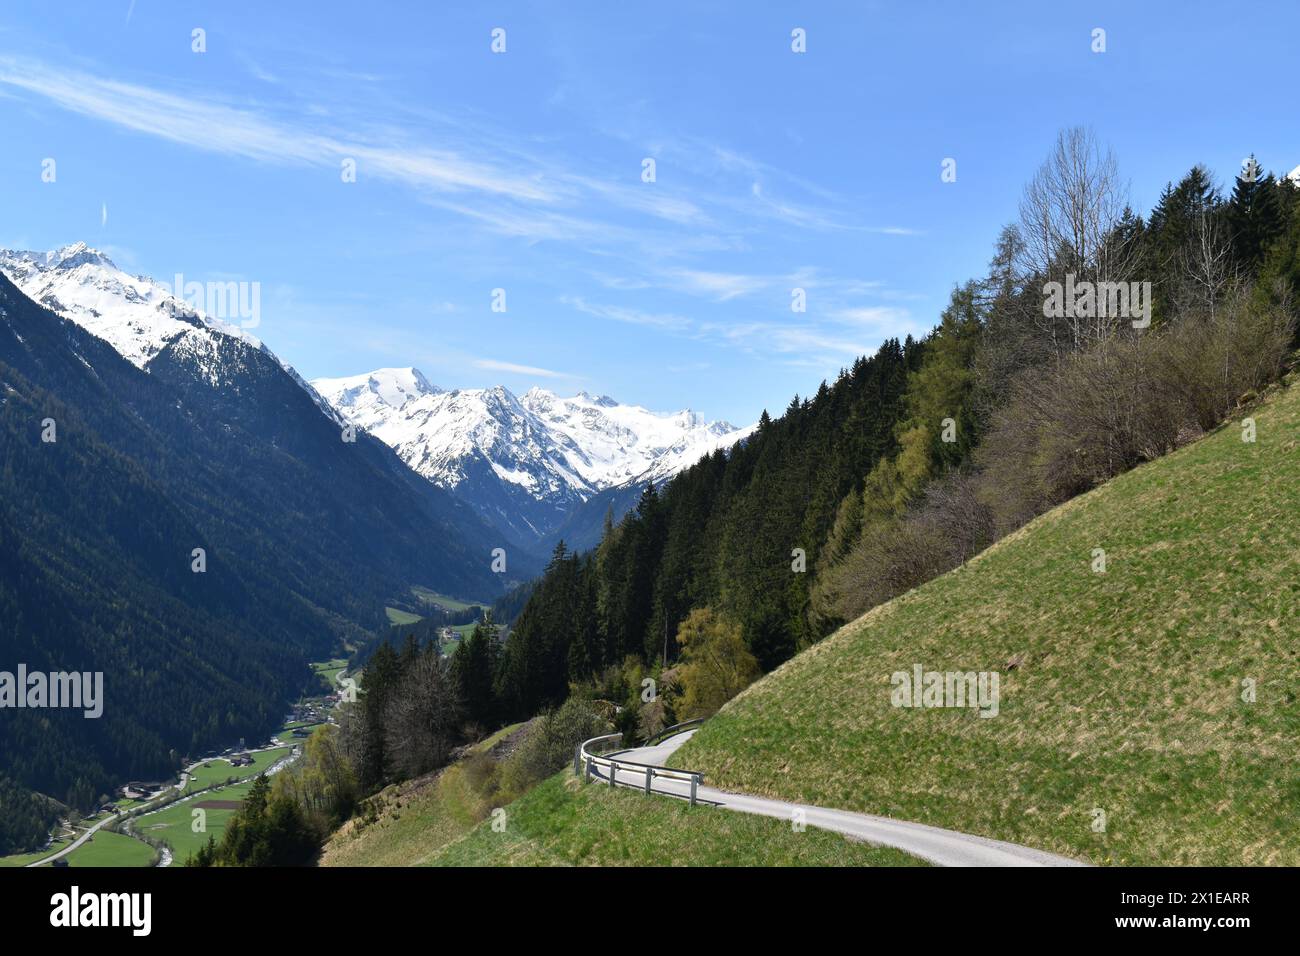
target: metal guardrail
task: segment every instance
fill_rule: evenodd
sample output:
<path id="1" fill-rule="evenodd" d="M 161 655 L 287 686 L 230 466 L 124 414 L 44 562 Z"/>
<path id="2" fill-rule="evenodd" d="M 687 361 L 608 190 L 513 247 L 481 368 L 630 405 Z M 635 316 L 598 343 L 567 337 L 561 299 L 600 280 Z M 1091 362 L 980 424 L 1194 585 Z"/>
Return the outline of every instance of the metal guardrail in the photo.
<path id="1" fill-rule="evenodd" d="M 608 756 L 592 752 L 591 748 L 604 742 L 622 742 L 622 732 L 588 739 L 579 744 L 575 752 L 574 769 L 575 776 L 581 776 L 585 782 L 590 781 L 596 768 L 606 768 L 610 788 L 619 785 L 617 778 L 619 770 L 644 772 L 644 791 L 648 796 L 652 791 L 653 780 L 658 778 L 690 781 L 690 806 L 696 806 L 698 788 L 703 782 L 703 772 L 683 770 L 619 759 L 616 752 Z M 678 728 L 700 723 L 702 718 L 664 730 L 650 740 L 661 739 L 666 735 L 671 736 Z"/>
<path id="2" fill-rule="evenodd" d="M 702 725 L 706 718 L 701 717 L 685 721 L 665 728 L 654 734 L 643 743 L 642 746 L 652 746 L 670 737 L 682 732 L 687 728 Z"/>

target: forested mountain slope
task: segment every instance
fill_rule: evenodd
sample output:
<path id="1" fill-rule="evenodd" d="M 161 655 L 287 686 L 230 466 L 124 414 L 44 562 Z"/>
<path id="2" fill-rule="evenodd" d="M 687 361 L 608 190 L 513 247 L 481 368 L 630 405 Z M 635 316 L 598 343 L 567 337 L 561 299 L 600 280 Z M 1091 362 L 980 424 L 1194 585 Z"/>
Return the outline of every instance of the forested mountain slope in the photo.
<path id="1" fill-rule="evenodd" d="M 106 342 L 35 304 L 0 275 L 0 619 L 5 621 L 0 667 L 104 672 L 104 717 L 93 721 L 67 711 L 7 710 L 0 731 L 5 773 L 18 783 L 86 807 L 118 781 L 166 774 L 183 754 L 273 730 L 286 696 L 297 692 L 308 659 L 381 622 L 385 596 L 415 584 L 452 592 L 493 593 L 503 582 L 489 570 L 491 533 L 464 507 L 405 468 L 384 445 L 364 435 L 351 445 L 272 357 L 232 337 L 213 337 L 219 356 L 170 345 L 154 359 L 150 375 L 127 362 Z M 195 548 L 206 551 L 206 572 L 191 571 Z M 42 441 L 49 419 L 57 441 Z"/>

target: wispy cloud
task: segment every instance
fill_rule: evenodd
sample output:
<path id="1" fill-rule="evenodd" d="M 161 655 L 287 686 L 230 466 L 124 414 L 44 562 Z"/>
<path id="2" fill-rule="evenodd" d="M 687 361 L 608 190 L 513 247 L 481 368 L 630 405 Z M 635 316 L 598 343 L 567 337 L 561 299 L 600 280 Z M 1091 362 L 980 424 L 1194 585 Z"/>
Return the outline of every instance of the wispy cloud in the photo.
<path id="1" fill-rule="evenodd" d="M 570 161 L 548 159 L 513 143 L 500 133 L 426 111 L 425 119 L 438 144 L 410 140 L 409 128 L 427 124 L 377 123 L 368 114 L 353 122 L 333 114 L 343 103 L 309 117 L 302 106 L 290 114 L 238 106 L 203 94 L 166 91 L 63 67 L 54 68 L 28 57 L 0 56 L 0 85 L 36 94 L 67 110 L 199 150 L 267 164 L 338 168 L 344 159 L 356 160 L 358 177 L 373 176 L 420 190 L 425 198 L 499 233 L 531 239 L 591 240 L 643 245 L 647 238 L 639 230 L 611 228 L 610 214 L 617 211 L 697 231 L 686 238 L 695 249 L 729 246 L 725 239 L 698 234 L 704 226 L 727 230 L 719 216 L 781 221 L 805 229 L 857 228 L 894 235 L 914 235 L 914 230 L 896 226 L 875 227 L 846 224 L 830 212 L 774 196 L 757 177 L 777 178 L 773 169 L 727 150 L 694 144 L 688 137 L 661 149 L 666 153 L 704 153 L 721 173 L 751 177 L 748 197 L 696 182 L 693 196 L 663 183 L 644 184 L 628 170 L 612 177 L 585 171 Z M 253 75 L 275 85 L 279 78 L 245 56 L 243 62 Z M 459 196 L 497 200 L 495 207 L 455 199 Z"/>
<path id="2" fill-rule="evenodd" d="M 67 110 L 200 150 L 264 163 L 339 167 L 343 159 L 356 159 L 359 175 L 374 175 L 411 186 L 443 192 L 478 192 L 533 202 L 555 202 L 566 192 L 563 184 L 547 182 L 542 174 L 520 176 L 486 162 L 470 159 L 454 152 L 417 145 L 384 145 L 342 135 L 312 131 L 295 123 L 201 97 L 183 96 L 73 71 L 50 69 L 37 61 L 0 56 L 0 83 L 38 94 Z"/>
<path id="3" fill-rule="evenodd" d="M 473 361 L 475 367 L 482 369 L 549 379 L 567 379 L 578 378 L 575 375 L 543 368 L 483 358 Z"/>
<path id="4" fill-rule="evenodd" d="M 641 310 L 612 305 L 590 304 L 583 297 L 561 297 L 561 302 L 571 306 L 579 311 L 592 316 L 625 323 L 679 331 L 689 329 L 692 324 L 691 319 L 680 315 L 648 312 Z"/>
<path id="5" fill-rule="evenodd" d="M 860 306 L 834 310 L 830 312 L 830 317 L 846 324 L 862 326 L 898 325 L 907 322 L 911 317 L 908 310 L 897 306 Z"/>
<path id="6" fill-rule="evenodd" d="M 771 283 L 769 279 L 763 277 L 740 274 L 684 269 L 679 269 L 672 272 L 672 277 L 678 281 L 684 290 L 707 295 L 720 301 L 725 301 L 757 292 L 769 287 Z"/>

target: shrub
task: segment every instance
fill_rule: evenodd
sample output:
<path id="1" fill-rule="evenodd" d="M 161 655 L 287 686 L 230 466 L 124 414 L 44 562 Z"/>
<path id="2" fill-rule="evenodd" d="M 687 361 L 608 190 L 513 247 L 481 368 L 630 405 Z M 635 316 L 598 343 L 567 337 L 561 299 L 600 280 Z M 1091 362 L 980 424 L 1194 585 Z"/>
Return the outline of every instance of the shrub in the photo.
<path id="1" fill-rule="evenodd" d="M 586 739 L 610 732 L 610 724 L 600 717 L 589 702 L 573 696 L 556 710 L 546 712 L 533 722 L 517 749 L 501 766 L 501 788 L 513 798 L 521 795 L 537 783 L 571 764 L 577 745 Z"/>
<path id="2" fill-rule="evenodd" d="M 682 714 L 687 718 L 710 716 L 762 674 L 758 661 L 746 645 L 739 625 L 709 608 L 700 608 L 692 611 L 679 628 L 677 638 L 683 649 L 683 662 L 679 669 L 679 679 L 682 690 Z"/>

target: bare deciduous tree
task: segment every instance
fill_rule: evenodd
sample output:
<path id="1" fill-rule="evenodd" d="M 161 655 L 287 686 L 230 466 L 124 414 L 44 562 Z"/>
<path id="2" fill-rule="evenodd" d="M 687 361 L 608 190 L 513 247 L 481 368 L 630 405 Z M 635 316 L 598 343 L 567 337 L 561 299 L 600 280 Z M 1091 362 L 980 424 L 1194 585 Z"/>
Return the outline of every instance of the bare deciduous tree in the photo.
<path id="1" fill-rule="evenodd" d="M 412 663 L 395 690 L 384 714 L 385 754 L 398 778 L 414 777 L 445 765 L 458 739 L 461 709 L 447 663 L 433 648 L 426 650 Z"/>
<path id="2" fill-rule="evenodd" d="M 1127 187 L 1121 183 L 1115 158 L 1109 149 L 1103 150 L 1090 130 L 1076 126 L 1059 133 L 1053 151 L 1024 190 L 1019 211 L 1017 265 L 1023 276 L 1041 281 L 1064 281 L 1065 275 L 1073 275 L 1076 281 L 1105 282 L 1129 281 L 1136 251 L 1118 228 L 1128 208 Z M 1059 352 L 1082 347 L 1085 341 L 1106 339 L 1120 324 L 1116 316 L 1049 318 L 1040 312 L 1037 317 Z"/>
<path id="3" fill-rule="evenodd" d="M 1213 320 L 1220 302 L 1237 279 L 1237 270 L 1233 262 L 1231 240 L 1221 212 L 1216 209 L 1202 208 L 1196 212 L 1191 233 L 1180 251 L 1180 269 L 1188 294 L 1180 296 L 1179 311 L 1204 311 Z"/>

